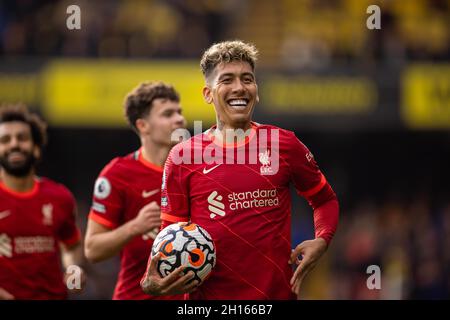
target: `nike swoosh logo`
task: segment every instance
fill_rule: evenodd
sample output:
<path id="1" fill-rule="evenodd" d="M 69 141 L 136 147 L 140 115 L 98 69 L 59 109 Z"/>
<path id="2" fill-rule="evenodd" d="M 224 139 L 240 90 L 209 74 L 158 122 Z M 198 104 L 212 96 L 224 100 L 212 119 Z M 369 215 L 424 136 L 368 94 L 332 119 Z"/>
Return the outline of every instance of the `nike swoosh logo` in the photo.
<path id="1" fill-rule="evenodd" d="M 203 174 L 207 174 L 222 164 L 219 164 L 215 166 L 210 168 L 211 169 L 207 169 L 206 166 L 203 170 Z"/>
<path id="2" fill-rule="evenodd" d="M 142 196 L 143 198 L 147 198 L 153 195 L 154 195 L 160 191 L 160 189 L 157 189 L 149 191 L 148 192 L 144 190 L 142 192 Z"/>
<path id="3" fill-rule="evenodd" d="M 8 210 L 5 211 L 1 212 L 0 213 L 0 219 L 2 219 L 10 215 L 12 213 Z"/>

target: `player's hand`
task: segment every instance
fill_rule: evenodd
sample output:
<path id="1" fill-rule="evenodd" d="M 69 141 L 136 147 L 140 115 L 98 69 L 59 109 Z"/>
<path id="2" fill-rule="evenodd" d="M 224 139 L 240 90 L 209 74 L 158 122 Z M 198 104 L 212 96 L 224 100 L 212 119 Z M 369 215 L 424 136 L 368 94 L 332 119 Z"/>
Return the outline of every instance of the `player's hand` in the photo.
<path id="1" fill-rule="evenodd" d="M 295 262 L 298 265 L 290 282 L 292 287 L 292 291 L 299 296 L 301 284 L 303 280 L 306 276 L 316 265 L 321 256 L 323 255 L 327 248 L 327 244 L 325 240 L 321 238 L 317 238 L 313 240 L 308 240 L 301 243 L 292 251 L 291 256 L 289 262 L 291 264 Z"/>
<path id="2" fill-rule="evenodd" d="M 160 208 L 156 201 L 152 201 L 141 209 L 135 219 L 132 220 L 131 229 L 132 234 L 136 235 L 143 235 L 151 232 L 155 229 L 159 229 L 161 223 L 160 212 Z"/>
<path id="3" fill-rule="evenodd" d="M 164 278 L 161 277 L 157 270 L 157 263 L 160 258 L 160 252 L 154 257 L 152 258 L 145 278 L 141 282 L 141 289 L 147 294 L 156 296 L 163 295 L 172 295 L 189 293 L 195 290 L 199 283 L 197 280 L 189 281 L 194 277 L 194 273 L 190 271 L 186 274 L 182 274 L 186 266 L 180 266 Z"/>
<path id="4" fill-rule="evenodd" d="M 0 287 L 0 300 L 14 300 L 15 298 L 14 296 L 4 289 Z"/>
<path id="5" fill-rule="evenodd" d="M 85 287 L 87 279 L 86 272 L 81 267 L 77 266 L 79 268 L 80 272 L 80 273 L 75 275 L 73 272 L 68 272 L 70 271 L 66 269 L 64 273 L 64 282 L 66 285 L 70 293 L 78 293 L 82 292 Z M 76 282 L 73 282 L 74 279 L 71 279 L 75 276 L 80 277 L 79 281 L 79 287 L 75 286 Z"/>

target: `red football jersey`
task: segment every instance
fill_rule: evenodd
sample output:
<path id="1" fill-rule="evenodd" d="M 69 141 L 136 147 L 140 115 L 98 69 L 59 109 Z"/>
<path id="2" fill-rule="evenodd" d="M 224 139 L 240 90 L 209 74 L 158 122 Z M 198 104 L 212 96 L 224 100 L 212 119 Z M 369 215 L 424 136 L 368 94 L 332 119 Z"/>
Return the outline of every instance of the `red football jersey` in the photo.
<path id="1" fill-rule="evenodd" d="M 9 189 L 0 182 L 0 286 L 9 292 L 17 299 L 63 299 L 67 297 L 67 288 L 63 281 L 59 244 L 60 241 L 69 247 L 80 240 L 80 233 L 75 223 L 75 201 L 69 190 L 62 185 L 45 178 L 36 178 L 33 189 L 29 192 L 21 193 Z"/>
<path id="2" fill-rule="evenodd" d="M 93 202 L 89 218 L 108 228 L 113 229 L 135 218 L 142 207 L 155 200 L 160 205 L 161 193 L 161 185 L 163 169 L 145 160 L 140 150 L 126 156 L 113 159 L 101 172 L 96 182 L 94 189 Z M 144 293 L 140 286 L 141 277 L 146 272 L 147 260 L 150 255 L 153 239 L 145 236 L 137 236 L 121 249 L 120 271 L 114 293 L 113 299 L 129 300 L 133 299 L 173 299 L 177 297 L 153 297 Z M 182 295 L 177 298 L 182 300 Z"/>
<path id="3" fill-rule="evenodd" d="M 214 136 L 210 134 L 211 129 L 184 142 L 179 144 L 173 148 L 166 162 L 162 191 L 162 213 L 163 225 L 176 222 L 189 220 L 202 226 L 209 232 L 216 244 L 217 263 L 210 276 L 194 293 L 190 294 L 190 299 L 294 299 L 289 282 L 293 274 L 292 267 L 288 262 L 291 252 L 291 203 L 289 184 L 293 182 L 298 193 L 307 198 L 317 194 L 327 183 L 310 152 L 296 137 L 295 133 L 272 126 L 252 123 L 252 132 L 245 141 L 239 145 L 223 145 L 214 141 Z"/>

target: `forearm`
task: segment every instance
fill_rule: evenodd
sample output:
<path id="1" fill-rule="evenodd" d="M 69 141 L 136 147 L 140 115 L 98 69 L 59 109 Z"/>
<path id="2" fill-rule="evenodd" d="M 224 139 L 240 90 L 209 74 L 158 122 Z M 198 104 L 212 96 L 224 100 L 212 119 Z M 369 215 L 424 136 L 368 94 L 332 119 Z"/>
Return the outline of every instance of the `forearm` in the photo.
<path id="1" fill-rule="evenodd" d="M 337 228 L 339 213 L 339 205 L 337 200 L 330 200 L 314 210 L 314 215 L 315 237 L 318 238 L 323 238 L 328 245 L 331 241 Z"/>
<path id="2" fill-rule="evenodd" d="M 339 216 L 339 204 L 336 195 L 330 186 L 327 183 L 322 190 L 308 200 L 314 210 L 314 215 L 315 237 L 324 239 L 328 245 L 333 237 L 337 227 Z"/>
<path id="3" fill-rule="evenodd" d="M 98 262 L 112 257 L 119 253 L 126 244 L 132 239 L 136 236 L 131 220 L 123 225 L 113 230 L 89 235 L 86 239 L 85 249 L 85 253 L 88 260 L 92 262 Z"/>
<path id="4" fill-rule="evenodd" d="M 84 261 L 82 244 L 81 241 L 76 244 L 70 247 L 65 247 L 63 244 L 61 256 L 62 260 L 62 264 L 66 270 L 70 265 L 75 265 L 81 267 L 84 265 Z"/>

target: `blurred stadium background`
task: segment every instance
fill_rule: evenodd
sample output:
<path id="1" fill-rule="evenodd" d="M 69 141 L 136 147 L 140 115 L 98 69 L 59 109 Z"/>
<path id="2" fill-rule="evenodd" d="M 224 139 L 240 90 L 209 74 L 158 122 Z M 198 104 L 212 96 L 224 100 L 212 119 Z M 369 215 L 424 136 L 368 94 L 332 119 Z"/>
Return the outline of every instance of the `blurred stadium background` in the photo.
<path id="1" fill-rule="evenodd" d="M 307 280 L 302 295 L 303 299 L 448 299 L 450 295 L 450 28 L 450 0 L 279 0 L 188 0 L 106 1 L 2 0 L 0 4 L 0 102 L 23 101 L 36 110 L 49 122 L 49 143 L 39 173 L 64 183 L 73 191 L 78 201 L 80 225 L 84 231 L 94 181 L 101 168 L 113 157 L 125 154 L 139 147 L 137 137 L 127 128 L 122 109 L 123 98 L 130 89 L 142 80 L 162 80 L 173 83 L 180 91 L 185 114 L 192 128 L 193 120 L 204 120 L 203 129 L 214 122 L 214 112 L 201 98 L 202 77 L 198 65 L 202 51 L 214 42 L 237 38 L 254 43 L 260 49 L 260 61 L 257 72 L 261 101 L 257 108 L 255 120 L 274 124 L 293 130 L 312 151 L 338 195 L 341 205 L 341 220 L 337 235 L 325 257 Z M 88 267 L 89 283 L 84 293 L 73 299 L 110 299 L 118 265 L 116 259 Z M 295 199 L 293 210 L 293 242 L 297 243 L 313 236 L 311 211 L 302 199 Z M 368 290 L 366 268 L 372 264 L 380 265 L 382 273 L 382 290 Z M 381 7 L 381 30 L 368 30 L 366 7 L 375 3 Z M 81 30 L 67 30 L 67 6 L 77 4 L 81 9 Z"/>

